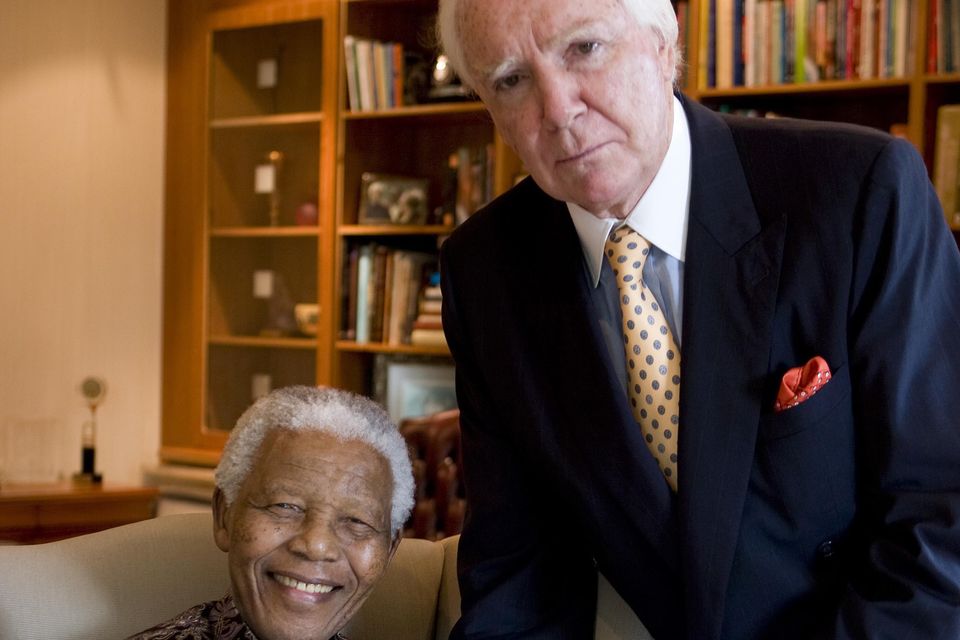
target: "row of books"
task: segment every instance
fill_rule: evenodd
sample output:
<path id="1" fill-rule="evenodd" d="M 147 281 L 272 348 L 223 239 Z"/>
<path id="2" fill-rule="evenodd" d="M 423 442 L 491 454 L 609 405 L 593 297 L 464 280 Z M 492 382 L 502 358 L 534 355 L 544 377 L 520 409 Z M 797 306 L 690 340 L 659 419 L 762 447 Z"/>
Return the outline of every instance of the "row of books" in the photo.
<path id="1" fill-rule="evenodd" d="M 803 82 L 901 77 L 911 73 L 914 67 L 914 44 L 916 40 L 915 8 L 912 0 L 702 0 L 700 18 L 701 24 L 707 26 L 699 32 L 698 80 L 701 89 Z M 678 15 L 684 16 L 688 10 L 681 1 L 678 5 Z"/>
<path id="2" fill-rule="evenodd" d="M 960 229 L 960 104 L 942 105 L 937 111 L 935 154 L 933 172 L 933 181 L 948 222 L 953 228 Z"/>
<path id="3" fill-rule="evenodd" d="M 346 35 L 344 39 L 344 56 L 349 108 L 354 111 L 370 111 L 398 107 L 404 105 L 405 69 L 403 44 L 393 42 L 385 42 Z"/>
<path id="4" fill-rule="evenodd" d="M 436 255 L 388 247 L 374 242 L 351 246 L 343 272 L 343 287 L 341 339 L 353 340 L 359 343 L 382 343 L 392 345 L 409 344 L 414 321 L 422 311 L 420 302 L 424 288 L 428 285 L 430 274 L 436 271 Z M 439 304 L 435 312 L 439 315 Z"/>
<path id="5" fill-rule="evenodd" d="M 960 0 L 928 0 L 929 21 L 927 31 L 928 36 L 927 47 L 927 72 L 932 73 L 941 73 L 960 72 Z"/>

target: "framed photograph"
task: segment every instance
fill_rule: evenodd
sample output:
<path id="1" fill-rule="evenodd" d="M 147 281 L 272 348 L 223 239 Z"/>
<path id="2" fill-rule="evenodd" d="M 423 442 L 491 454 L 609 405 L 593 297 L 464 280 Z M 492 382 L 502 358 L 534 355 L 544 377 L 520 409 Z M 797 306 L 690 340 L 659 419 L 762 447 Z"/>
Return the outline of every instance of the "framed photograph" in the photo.
<path id="1" fill-rule="evenodd" d="M 379 354 L 376 359 L 374 375 L 375 397 L 386 409 L 391 418 L 398 423 L 403 419 L 428 415 L 457 407 L 454 374 L 454 365 L 429 359 Z"/>
<path id="2" fill-rule="evenodd" d="M 428 182 L 426 179 L 365 172 L 361 177 L 361 190 L 358 217 L 359 224 L 377 224 L 422 225 L 426 223 L 428 210 L 427 203 Z"/>

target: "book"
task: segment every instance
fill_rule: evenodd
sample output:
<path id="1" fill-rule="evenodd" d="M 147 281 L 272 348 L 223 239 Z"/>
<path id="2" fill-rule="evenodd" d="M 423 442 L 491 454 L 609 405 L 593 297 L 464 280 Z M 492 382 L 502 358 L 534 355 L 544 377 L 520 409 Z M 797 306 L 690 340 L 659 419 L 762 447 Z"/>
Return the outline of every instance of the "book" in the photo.
<path id="1" fill-rule="evenodd" d="M 389 109 L 398 105 L 394 93 L 395 89 L 394 66 L 394 43 L 389 42 L 373 41 L 375 90 L 377 109 Z"/>
<path id="2" fill-rule="evenodd" d="M 405 284 L 409 268 L 409 264 L 403 250 L 395 250 L 392 255 L 393 266 L 389 286 L 389 295 L 390 299 L 389 312 L 385 317 L 386 327 L 385 331 L 384 342 L 391 345 L 398 345 L 402 343 L 400 314 L 399 310 L 405 307 L 406 294 Z"/>
<path id="3" fill-rule="evenodd" d="M 368 291 L 372 269 L 373 255 L 373 245 L 362 245 L 359 250 L 357 274 L 357 293 L 355 341 L 359 343 L 366 343 L 370 342 L 369 307 Z"/>
<path id="4" fill-rule="evenodd" d="M 370 316 L 370 342 L 383 342 L 383 325 L 384 317 L 383 312 L 385 304 L 384 300 L 386 296 L 386 268 L 388 252 L 388 247 L 381 245 L 375 245 L 374 250 L 370 289 L 368 296 L 368 312 Z"/>
<path id="5" fill-rule="evenodd" d="M 421 313 L 434 314 L 441 314 L 441 309 L 442 301 L 438 300 L 430 300 L 424 299 L 420 301 L 418 309 Z"/>
<path id="6" fill-rule="evenodd" d="M 734 34 L 734 0 L 716 0 L 714 32 L 716 73 L 714 86 L 718 88 L 729 88 L 733 86 L 733 72 L 734 50 L 733 40 Z"/>
<path id="7" fill-rule="evenodd" d="M 371 40 L 356 38 L 355 43 L 355 53 L 357 68 L 357 80 L 361 111 L 370 111 L 376 109 L 376 100 L 373 53 L 373 44 Z"/>
<path id="8" fill-rule="evenodd" d="M 348 253 L 343 271 L 343 288 L 341 295 L 343 302 L 341 321 L 341 338 L 347 340 L 355 340 L 356 334 L 357 287 L 359 247 L 353 246 Z"/>
<path id="9" fill-rule="evenodd" d="M 933 179 L 934 185 L 941 202 L 946 219 L 952 228 L 960 228 L 960 169 L 960 104 L 942 105 L 937 111 L 935 153 Z"/>
<path id="10" fill-rule="evenodd" d="M 348 94 L 348 108 L 355 111 L 361 110 L 361 106 L 357 76 L 357 65 L 355 49 L 356 39 L 350 35 L 344 36 L 344 51 L 345 71 Z"/>
<path id="11" fill-rule="evenodd" d="M 447 346 L 446 338 L 442 329 L 412 329 L 410 337 L 410 344 L 418 346 L 445 347 Z"/>
<path id="12" fill-rule="evenodd" d="M 438 314 L 421 313 L 414 321 L 412 325 L 413 329 L 442 329 L 442 317 Z"/>
<path id="13" fill-rule="evenodd" d="M 402 43 L 393 43 L 391 48 L 392 62 L 391 66 L 393 87 L 392 92 L 392 107 L 398 107 L 404 106 L 405 102 L 404 98 L 405 84 L 405 74 L 404 49 Z"/>

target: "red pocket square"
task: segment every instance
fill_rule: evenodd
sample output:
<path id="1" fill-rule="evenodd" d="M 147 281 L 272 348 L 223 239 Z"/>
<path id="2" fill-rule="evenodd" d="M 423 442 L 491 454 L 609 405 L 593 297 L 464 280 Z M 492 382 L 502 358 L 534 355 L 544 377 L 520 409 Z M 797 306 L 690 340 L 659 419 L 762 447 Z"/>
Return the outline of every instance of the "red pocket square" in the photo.
<path id="1" fill-rule="evenodd" d="M 794 407 L 813 396 L 816 392 L 830 380 L 831 376 L 830 368 L 825 360 L 819 356 L 815 356 L 802 367 L 791 368 L 783 376 L 774 409 L 777 412 Z"/>

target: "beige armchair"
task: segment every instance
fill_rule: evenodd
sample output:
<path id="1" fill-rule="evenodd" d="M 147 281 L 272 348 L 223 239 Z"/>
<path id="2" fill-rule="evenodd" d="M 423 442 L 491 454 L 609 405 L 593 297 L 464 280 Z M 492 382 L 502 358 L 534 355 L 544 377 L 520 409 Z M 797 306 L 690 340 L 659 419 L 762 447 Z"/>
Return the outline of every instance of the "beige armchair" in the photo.
<path id="1" fill-rule="evenodd" d="M 195 513 L 165 516 L 62 541 L 39 545 L 0 547 L 0 638 L 7 640 L 106 640 L 123 638 L 165 620 L 195 604 L 221 597 L 229 587 L 225 555 L 213 543 L 211 515 Z M 459 615 L 460 600 L 456 580 L 457 536 L 437 542 L 404 538 L 388 570 L 346 632 L 352 640 L 445 640 Z M 650 638 L 637 619 L 601 577 L 598 604 L 597 640 Z"/>

